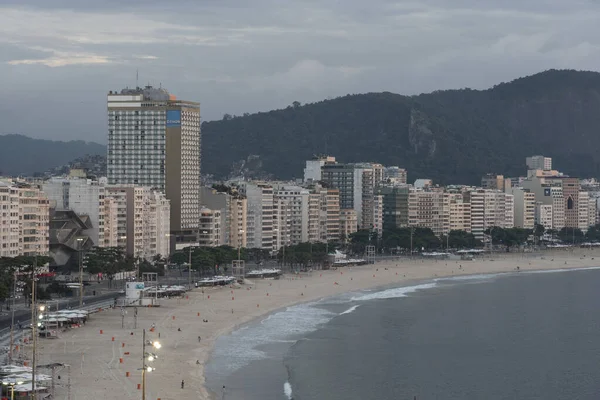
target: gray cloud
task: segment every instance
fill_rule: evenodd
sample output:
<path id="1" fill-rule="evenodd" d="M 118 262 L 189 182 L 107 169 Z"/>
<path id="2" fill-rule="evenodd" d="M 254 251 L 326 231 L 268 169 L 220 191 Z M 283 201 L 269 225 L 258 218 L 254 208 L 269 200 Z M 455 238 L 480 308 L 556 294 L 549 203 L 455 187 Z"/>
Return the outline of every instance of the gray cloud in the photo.
<path id="1" fill-rule="evenodd" d="M 352 93 L 384 90 L 407 94 L 462 87 L 485 88 L 500 82 L 551 68 L 595 69 L 600 61 L 599 4 L 584 0 L 505 0 L 493 3 L 474 0 L 373 0 L 367 3 L 356 0 L 309 0 L 290 2 L 275 0 L 202 0 L 130 0 L 126 2 L 114 0 L 4 0 L 0 6 L 0 75 L 8 78 L 3 86 L 9 95 L 0 100 L 0 117 L 3 122 L 2 133 L 22 133 L 37 137 L 105 141 L 105 96 L 107 91 L 135 85 L 135 73 L 139 69 L 140 83 L 162 84 L 179 97 L 202 102 L 203 119 L 216 119 L 227 113 L 237 114 L 284 107 L 295 100 L 306 102 Z"/>

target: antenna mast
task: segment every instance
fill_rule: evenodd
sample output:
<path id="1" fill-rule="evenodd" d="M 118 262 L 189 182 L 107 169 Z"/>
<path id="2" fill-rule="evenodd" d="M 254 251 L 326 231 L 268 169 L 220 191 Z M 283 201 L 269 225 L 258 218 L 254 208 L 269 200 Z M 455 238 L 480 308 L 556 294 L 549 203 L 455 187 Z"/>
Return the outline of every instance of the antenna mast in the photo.
<path id="1" fill-rule="evenodd" d="M 136 89 L 139 88 L 139 83 L 138 85 L 139 77 L 139 71 L 140 70 L 136 69 Z"/>

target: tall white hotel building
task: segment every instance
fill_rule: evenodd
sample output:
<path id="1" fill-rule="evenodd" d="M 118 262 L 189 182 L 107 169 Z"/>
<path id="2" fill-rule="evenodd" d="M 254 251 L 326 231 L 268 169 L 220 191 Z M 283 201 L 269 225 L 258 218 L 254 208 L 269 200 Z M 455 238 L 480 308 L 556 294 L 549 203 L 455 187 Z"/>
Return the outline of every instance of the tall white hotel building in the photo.
<path id="1" fill-rule="evenodd" d="M 176 240 L 178 248 L 198 242 L 198 236 L 200 201 L 200 103 L 178 100 L 165 89 L 147 86 L 143 88 L 124 89 L 119 92 L 111 91 L 108 95 L 108 180 L 111 185 L 131 185 L 152 187 L 164 192 L 171 205 L 170 224 L 171 237 Z"/>

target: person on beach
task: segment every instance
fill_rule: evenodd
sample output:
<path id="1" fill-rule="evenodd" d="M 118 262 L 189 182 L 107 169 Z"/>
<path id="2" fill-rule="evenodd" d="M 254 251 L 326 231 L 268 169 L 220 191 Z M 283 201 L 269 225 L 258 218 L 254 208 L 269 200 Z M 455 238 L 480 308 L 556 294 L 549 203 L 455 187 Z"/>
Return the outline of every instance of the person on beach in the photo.
<path id="1" fill-rule="evenodd" d="M 181 382 L 181 389 L 184 389 L 184 386 L 185 384 L 183 379 Z"/>

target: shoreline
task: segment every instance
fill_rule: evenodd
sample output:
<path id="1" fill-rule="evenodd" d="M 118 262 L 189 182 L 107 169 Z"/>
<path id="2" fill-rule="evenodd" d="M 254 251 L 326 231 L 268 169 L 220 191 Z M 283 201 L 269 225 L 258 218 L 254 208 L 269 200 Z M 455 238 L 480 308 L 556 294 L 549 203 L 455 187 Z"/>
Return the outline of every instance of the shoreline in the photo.
<path id="1" fill-rule="evenodd" d="M 258 280 L 234 290 L 228 287 L 196 289 L 187 294 L 187 298 L 161 300 L 161 307 L 140 308 L 135 330 L 132 318 L 133 310 L 129 309 L 122 322 L 120 310 L 110 310 L 94 315 L 84 328 L 66 331 L 58 340 L 41 340 L 41 362 L 63 362 L 71 365 L 71 393 L 78 399 L 91 399 L 118 391 L 121 399 L 137 399 L 141 394 L 136 386 L 141 380 L 137 366 L 141 366 L 141 330 L 154 324 L 163 344 L 156 366 L 159 372 L 147 377 L 147 399 L 215 399 L 220 394 L 211 392 L 206 385 L 205 368 L 212 356 L 217 338 L 235 331 L 248 324 L 291 306 L 359 290 L 409 286 L 413 282 L 472 275 L 489 275 L 516 272 L 516 265 L 520 266 L 520 272 L 594 268 L 594 257 L 600 255 L 600 250 L 577 249 L 573 251 L 555 250 L 532 254 L 495 254 L 493 258 L 476 259 L 467 261 L 415 259 L 411 260 L 388 259 L 376 264 L 307 273 L 300 277 L 285 275 L 279 280 Z M 66 394 L 66 388 L 57 386 L 56 398 Z M 185 389 L 180 389 L 179 385 L 182 379 L 186 381 Z M 123 321 L 126 329 L 120 328 Z M 131 372 L 127 378 L 124 372 Z"/>

